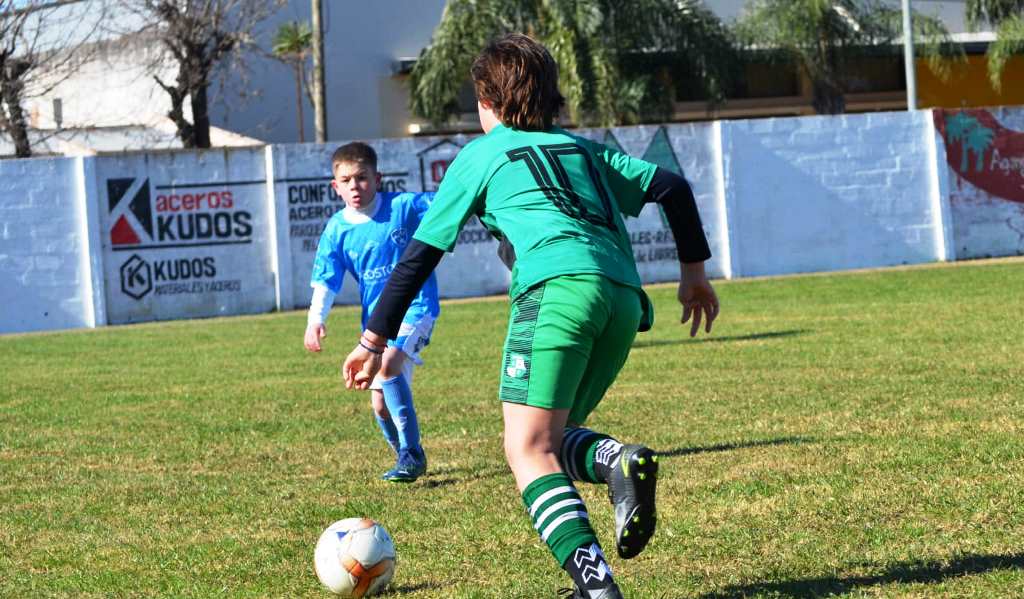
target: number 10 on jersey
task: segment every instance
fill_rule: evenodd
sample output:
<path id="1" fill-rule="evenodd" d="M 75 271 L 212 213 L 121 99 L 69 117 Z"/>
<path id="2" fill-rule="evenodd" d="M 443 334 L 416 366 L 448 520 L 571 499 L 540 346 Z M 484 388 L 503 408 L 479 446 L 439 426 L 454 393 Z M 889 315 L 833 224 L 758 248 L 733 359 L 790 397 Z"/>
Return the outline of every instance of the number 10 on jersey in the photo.
<path id="1" fill-rule="evenodd" d="M 600 178 L 590 155 L 581 147 L 573 143 L 526 146 L 508 151 L 507 155 L 511 162 L 525 162 L 538 187 L 553 204 L 563 213 L 572 218 L 608 228 L 612 231 L 617 231 L 611 202 L 607 191 Z M 584 170 L 592 189 L 578 192 L 572 185 L 569 175 L 569 169 L 577 171 Z M 593 198 L 600 202 L 600 206 L 588 205 L 594 203 Z"/>

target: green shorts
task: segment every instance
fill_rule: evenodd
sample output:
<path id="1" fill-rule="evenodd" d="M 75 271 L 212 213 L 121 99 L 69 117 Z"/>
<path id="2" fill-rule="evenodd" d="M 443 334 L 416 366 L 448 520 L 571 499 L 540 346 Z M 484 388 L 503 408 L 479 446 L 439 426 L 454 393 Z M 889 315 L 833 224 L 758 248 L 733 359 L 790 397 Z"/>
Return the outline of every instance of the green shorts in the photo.
<path id="1" fill-rule="evenodd" d="M 505 343 L 499 395 L 501 401 L 549 409 L 569 409 L 569 423 L 581 425 L 601 400 L 626 361 L 642 316 L 642 290 L 620 284 L 599 275 L 573 275 L 553 278 L 521 294 L 512 302 L 507 339 Z"/>

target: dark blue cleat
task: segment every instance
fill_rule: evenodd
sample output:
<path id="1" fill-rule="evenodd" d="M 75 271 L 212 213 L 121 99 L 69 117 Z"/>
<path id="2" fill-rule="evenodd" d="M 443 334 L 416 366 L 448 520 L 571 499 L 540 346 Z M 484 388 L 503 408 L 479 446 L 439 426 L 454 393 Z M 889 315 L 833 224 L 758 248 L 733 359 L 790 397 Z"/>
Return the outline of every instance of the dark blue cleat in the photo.
<path id="1" fill-rule="evenodd" d="M 381 476 L 382 480 L 393 482 L 413 482 L 426 473 L 427 460 L 421 447 L 415 449 L 399 450 L 396 466 Z"/>

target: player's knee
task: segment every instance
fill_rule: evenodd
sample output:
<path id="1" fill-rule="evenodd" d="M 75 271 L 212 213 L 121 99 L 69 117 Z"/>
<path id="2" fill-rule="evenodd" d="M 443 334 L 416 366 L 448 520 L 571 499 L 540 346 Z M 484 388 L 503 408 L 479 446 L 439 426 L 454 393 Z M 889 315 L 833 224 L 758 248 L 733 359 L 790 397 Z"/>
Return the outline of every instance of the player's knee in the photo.
<path id="1" fill-rule="evenodd" d="M 375 390 L 371 395 L 371 405 L 375 415 L 382 418 L 386 419 L 390 418 L 390 415 L 383 397 L 383 394 L 379 391 Z"/>

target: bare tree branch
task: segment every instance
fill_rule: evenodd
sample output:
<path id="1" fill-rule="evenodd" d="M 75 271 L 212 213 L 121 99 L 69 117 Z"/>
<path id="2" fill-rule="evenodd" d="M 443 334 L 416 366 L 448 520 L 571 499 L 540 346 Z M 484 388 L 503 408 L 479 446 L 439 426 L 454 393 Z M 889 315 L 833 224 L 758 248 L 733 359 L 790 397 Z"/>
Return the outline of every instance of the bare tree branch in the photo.
<path id="1" fill-rule="evenodd" d="M 92 44 L 106 16 L 108 0 L 92 0 L 88 6 L 78 0 L 27 0 L 16 5 L 14 0 L 0 0 L 0 135 L 10 138 L 15 147 L 15 155 L 19 157 L 30 156 L 32 152 L 28 132 L 30 123 L 25 113 L 24 105 L 27 100 L 47 94 L 73 74 L 79 65 L 89 59 Z"/>
<path id="2" fill-rule="evenodd" d="M 254 28 L 279 7 L 283 0 L 122 0 L 130 5 L 130 11 L 142 19 L 141 30 L 145 30 L 155 37 L 166 51 L 170 61 L 177 70 L 177 75 L 173 84 L 163 80 L 156 74 L 163 71 L 166 63 L 153 67 L 154 78 L 171 99 L 171 108 L 167 115 L 176 125 L 179 137 L 185 147 L 210 147 L 210 125 L 208 91 L 217 69 L 231 64 L 231 72 L 244 72 L 243 57 L 246 50 L 254 44 Z"/>

